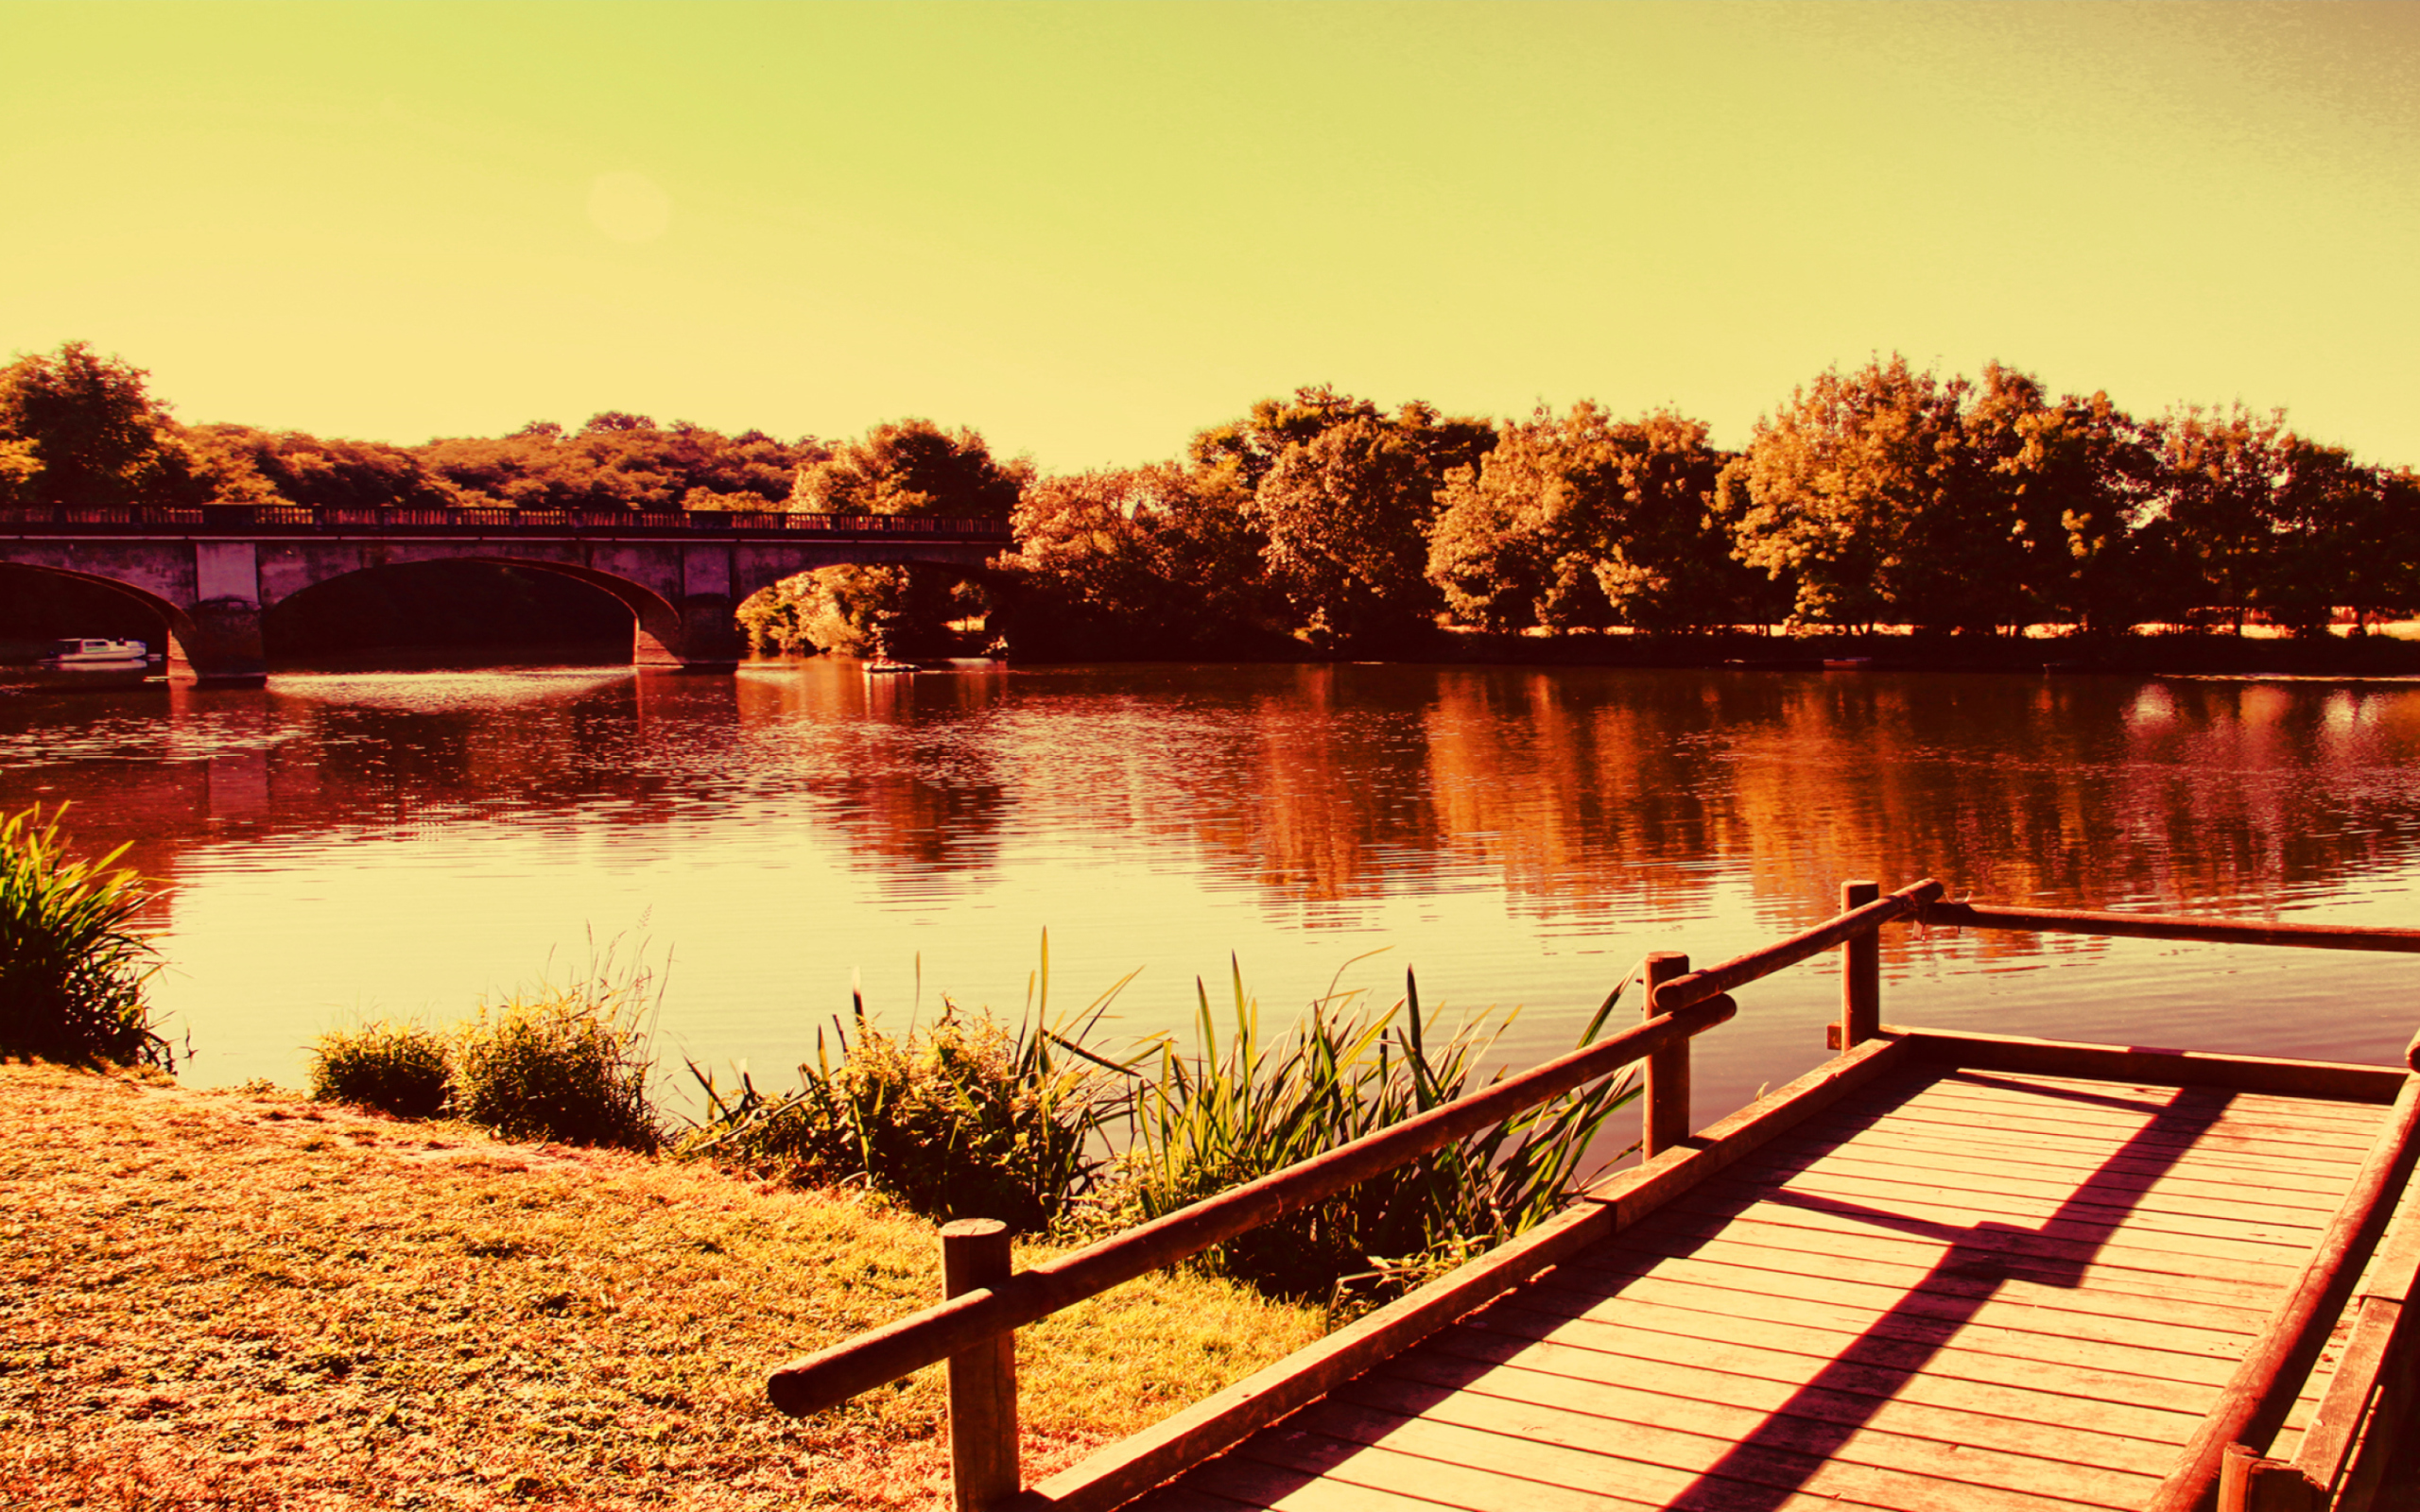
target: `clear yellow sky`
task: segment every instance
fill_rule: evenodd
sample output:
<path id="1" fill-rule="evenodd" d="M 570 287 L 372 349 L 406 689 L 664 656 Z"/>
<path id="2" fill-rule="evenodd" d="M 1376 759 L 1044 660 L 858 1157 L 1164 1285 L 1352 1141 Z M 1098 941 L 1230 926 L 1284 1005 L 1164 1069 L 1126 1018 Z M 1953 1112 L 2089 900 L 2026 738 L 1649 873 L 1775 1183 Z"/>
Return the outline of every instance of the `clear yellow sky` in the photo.
<path id="1" fill-rule="evenodd" d="M 1174 455 L 1191 432 L 1304 382 L 1497 416 L 1590 396 L 1623 413 L 1668 403 L 1709 421 L 1726 445 L 1813 372 L 1886 350 L 1969 373 L 1992 357 L 2152 414 L 2180 400 L 2287 406 L 2300 426 L 2374 461 L 2420 464 L 2420 6 L 1951 5 L 175 5 L 0 3 L 0 353 L 86 338 L 146 368 L 181 416 L 410 442 L 622 407 L 716 426 L 837 436 L 908 414 L 977 426 L 1000 449 L 1060 470 Z"/>

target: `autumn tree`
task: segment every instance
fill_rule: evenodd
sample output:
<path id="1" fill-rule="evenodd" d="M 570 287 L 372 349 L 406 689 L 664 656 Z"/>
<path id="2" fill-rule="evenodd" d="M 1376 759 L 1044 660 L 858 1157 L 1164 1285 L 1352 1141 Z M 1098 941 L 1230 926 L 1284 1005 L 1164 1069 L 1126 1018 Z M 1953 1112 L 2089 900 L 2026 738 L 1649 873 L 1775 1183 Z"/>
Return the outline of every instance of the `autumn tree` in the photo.
<path id="1" fill-rule="evenodd" d="M 1316 645 L 1398 644 L 1426 628 L 1443 602 L 1426 577 L 1427 534 L 1445 476 L 1475 462 L 1495 445 L 1494 428 L 1484 421 L 1444 417 L 1422 402 L 1408 403 L 1390 417 L 1371 403 L 1322 386 L 1300 388 L 1288 400 L 1261 400 L 1244 419 L 1198 433 L 1190 448 L 1197 473 L 1220 495 L 1241 501 L 1245 522 L 1261 535 L 1264 575 L 1302 634 Z"/>
<path id="2" fill-rule="evenodd" d="M 1263 571 L 1262 537 L 1246 519 L 1237 485 L 1229 473 L 1163 463 L 1041 478 L 1027 489 L 1013 520 L 1018 550 L 1000 560 L 1011 589 L 1001 617 L 1012 647 L 1025 654 L 1116 657 L 1236 654 L 1280 635 Z"/>
<path id="3" fill-rule="evenodd" d="M 1561 417 L 1542 406 L 1527 423 L 1504 427 L 1498 444 L 1478 468 L 1450 474 L 1430 536 L 1429 572 L 1457 617 L 1493 628 L 1627 625 L 1650 628 L 1687 628 L 1732 622 L 1743 614 L 1755 584 L 1731 557 L 1728 533 L 1712 510 L 1724 455 L 1709 446 L 1705 424 L 1665 410 L 1619 423 L 1593 403 L 1582 402 Z"/>
<path id="4" fill-rule="evenodd" d="M 1830 369 L 1757 424 L 1747 453 L 1725 473 L 1722 505 L 1741 559 L 1793 586 L 1793 618 L 1809 623 L 1871 627 L 1884 621 L 1986 631 L 2023 626 L 2040 615 L 2039 585 L 2067 569 L 2079 545 L 2095 550 L 2121 522 L 2107 500 L 2059 490 L 2072 476 L 2037 474 L 2039 463 L 2055 456 L 2066 464 L 2089 454 L 2028 445 L 2050 434 L 2049 408 L 2035 380 L 1992 364 L 1982 386 L 1913 370 L 1896 354 L 1848 375 Z"/>
<path id="5" fill-rule="evenodd" d="M 0 482 L 25 499 L 79 507 L 186 502 L 195 496 L 195 470 L 166 405 L 148 397 L 145 372 L 115 357 L 100 357 L 83 341 L 68 341 L 51 354 L 21 354 L 0 371 Z"/>
<path id="6" fill-rule="evenodd" d="M 922 419 L 876 425 L 860 439 L 843 442 L 797 471 L 788 507 L 808 512 L 1009 520 L 1033 470 L 1027 460 L 997 461 L 979 434 L 963 427 L 951 431 Z M 987 607 L 979 588 L 967 584 L 964 574 L 928 564 L 845 566 L 817 570 L 810 584 L 792 580 L 772 595 L 798 601 L 805 635 L 822 648 L 926 655 L 945 645 L 948 621 L 982 614 Z"/>

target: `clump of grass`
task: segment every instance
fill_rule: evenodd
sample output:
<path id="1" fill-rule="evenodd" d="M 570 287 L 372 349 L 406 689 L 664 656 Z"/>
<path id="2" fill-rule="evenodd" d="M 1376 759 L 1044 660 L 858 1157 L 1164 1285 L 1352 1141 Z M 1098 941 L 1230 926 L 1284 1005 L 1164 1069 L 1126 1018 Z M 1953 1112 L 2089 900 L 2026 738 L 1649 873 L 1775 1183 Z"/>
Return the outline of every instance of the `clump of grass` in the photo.
<path id="1" fill-rule="evenodd" d="M 123 845 L 96 861 L 72 861 L 59 833 L 58 812 L 45 823 L 37 806 L 0 821 L 0 1055 L 173 1069 L 174 1050 L 153 1025 L 144 988 L 156 967 L 152 948 L 127 926 L 148 898 L 143 882 L 133 869 L 116 868 Z"/>
<path id="2" fill-rule="evenodd" d="M 314 1100 L 367 1106 L 405 1119 L 432 1119 L 444 1112 L 453 1091 L 447 1041 L 441 1034 L 419 1024 L 380 1020 L 321 1035 L 310 1049 L 309 1090 Z"/>
<path id="3" fill-rule="evenodd" d="M 599 954 L 594 947 L 587 972 L 565 983 L 545 982 L 494 1004 L 486 1003 L 456 1033 L 451 1065 L 455 1114 L 509 1138 L 655 1151 L 665 1141 L 649 1085 L 654 1071 L 648 1034 L 662 990 L 641 950 L 621 961 L 611 942 Z"/>
<path id="4" fill-rule="evenodd" d="M 1410 971 L 1401 1004 L 1374 1015 L 1333 985 L 1293 1031 L 1273 1040 L 1262 1035 L 1258 1006 L 1235 968 L 1233 1031 L 1222 1046 L 1204 986 L 1197 983 L 1199 1045 L 1189 1058 L 1163 1040 L 1155 1069 L 1133 1098 L 1132 1144 L 1123 1167 L 1122 1217 L 1144 1222 L 1303 1160 L 1454 1099 L 1481 1084 L 1477 1074 L 1512 1018 L 1468 1020 L 1432 1044 Z M 1639 1093 L 1633 1071 L 1534 1107 L 1482 1132 L 1230 1240 L 1216 1252 L 1212 1267 L 1275 1297 L 1326 1297 L 1332 1310 L 1351 1311 L 1407 1289 L 1550 1215 L 1566 1201 L 1607 1116 Z M 1623 991 L 1617 985 L 1582 1032 L 1579 1044 L 1595 1040 Z"/>
<path id="5" fill-rule="evenodd" d="M 981 1009 L 970 1014 L 946 996 L 934 1022 L 894 1038 L 869 1022 L 861 995 L 853 991 L 854 1031 L 835 1021 L 830 1039 L 819 1029 L 814 1061 L 799 1066 L 800 1086 L 779 1096 L 759 1090 L 743 1068 L 736 1090 L 726 1092 L 709 1073 L 690 1065 L 707 1101 L 707 1117 L 683 1140 L 682 1150 L 809 1187 L 863 1179 L 917 1213 L 941 1221 L 989 1216 L 1026 1232 L 1048 1228 L 1089 1191 L 1108 1154 L 1103 1128 L 1126 1111 L 1118 1067 L 1080 1046 L 1124 982 L 1120 981 L 1062 1032 L 1048 1018 L 1048 952 L 1046 933 L 1039 971 L 1029 980 L 1028 1008 L 1014 1032 Z"/>

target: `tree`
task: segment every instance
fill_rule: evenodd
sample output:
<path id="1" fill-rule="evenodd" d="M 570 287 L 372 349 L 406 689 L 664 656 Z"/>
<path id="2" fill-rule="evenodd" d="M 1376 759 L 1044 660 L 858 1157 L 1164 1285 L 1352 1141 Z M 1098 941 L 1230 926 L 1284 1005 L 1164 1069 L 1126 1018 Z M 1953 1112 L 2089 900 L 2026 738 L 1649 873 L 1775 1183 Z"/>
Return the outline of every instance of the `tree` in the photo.
<path id="1" fill-rule="evenodd" d="M 20 496 L 71 506 L 128 506 L 190 495 L 193 476 L 191 459 L 178 441 L 167 407 L 147 395 L 144 371 L 117 358 L 97 356 L 86 342 L 69 341 L 50 355 L 21 354 L 0 372 L 0 438 L 16 459 L 6 467 Z M 23 465 L 28 452 L 36 466 L 30 472 Z"/>
<path id="2" fill-rule="evenodd" d="M 2164 515 L 2182 562 L 2201 595 L 2187 610 L 2192 617 L 2214 613 L 2226 619 L 2238 635 L 2259 599 L 2276 529 L 2276 501 L 2297 442 L 2285 426 L 2284 410 L 2256 415 L 2238 403 L 2222 411 L 2194 404 L 2170 412 L 2157 431 Z"/>
<path id="3" fill-rule="evenodd" d="M 999 617 L 1013 647 L 1022 654 L 1117 657 L 1231 654 L 1279 635 L 1259 554 L 1264 539 L 1245 519 L 1240 492 L 1227 473 L 1164 464 L 1044 478 L 1028 487 L 1013 519 L 1019 550 L 998 561 L 1011 587 Z"/>
<path id="4" fill-rule="evenodd" d="M 1254 494 L 1252 514 L 1269 538 L 1263 552 L 1271 583 L 1287 599 L 1313 644 L 1398 642 L 1427 625 L 1440 602 L 1425 573 L 1435 485 L 1418 450 L 1400 430 L 1369 418 L 1357 418 L 1287 448 Z"/>
<path id="5" fill-rule="evenodd" d="M 1452 470 L 1473 465 L 1495 444 L 1495 428 L 1484 421 L 1445 417 L 1416 400 L 1389 417 L 1370 402 L 1320 386 L 1298 388 L 1289 400 L 1260 400 L 1244 419 L 1198 433 L 1190 453 L 1206 491 L 1243 500 L 1245 520 L 1264 538 L 1261 550 L 1267 582 L 1281 595 L 1301 633 L 1316 644 L 1396 643 L 1427 627 L 1442 601 L 1426 579 L 1427 531 L 1436 515 L 1438 491 Z"/>
<path id="6" fill-rule="evenodd" d="M 843 514 L 884 514 L 1007 520 L 1033 472 L 1028 461 L 998 462 L 979 435 L 966 427 L 947 432 L 927 420 L 882 424 L 798 469 L 788 507 L 797 511 Z M 824 648 L 920 655 L 945 645 L 948 623 L 985 607 L 955 592 L 965 575 L 942 567 L 912 564 L 876 567 L 841 566 L 816 570 L 812 584 L 786 583 L 778 593 L 808 607 L 799 615 L 807 637 Z"/>
<path id="7" fill-rule="evenodd" d="M 792 507 L 813 513 L 890 514 L 1005 520 L 1012 513 L 1032 468 L 1026 462 L 997 463 L 979 435 L 964 427 L 946 432 L 926 419 L 876 425 L 860 440 L 845 442 L 826 457 L 799 470 L 793 489 Z"/>
<path id="8" fill-rule="evenodd" d="M 2032 615 L 2093 629 L 2124 629 L 2154 612 L 2175 576 L 2159 529 L 2145 529 L 2155 503 L 2155 461 L 2146 428 L 2113 404 L 2103 391 L 2048 402 L 2037 381 L 1994 363 L 1985 365 L 1983 385 L 1962 420 L 1970 449 L 1990 475 L 1978 480 L 2006 513 Z"/>
<path id="9" fill-rule="evenodd" d="M 2039 465 L 2055 455 L 2066 465 L 2095 454 L 2030 447 L 2054 428 L 2038 382 L 1993 363 L 1980 388 L 1961 376 L 1943 381 L 1893 355 L 1848 375 L 1830 369 L 1758 425 L 1741 464 L 1726 472 L 1723 504 L 1741 558 L 1793 586 L 1793 618 L 1806 622 L 1867 626 L 1887 620 L 1928 627 L 1989 631 L 2024 626 L 2039 615 L 2038 587 L 2070 570 L 2077 550 L 2097 551 L 2122 524 L 2104 498 L 2084 490 L 2070 470 L 2034 479 Z"/>

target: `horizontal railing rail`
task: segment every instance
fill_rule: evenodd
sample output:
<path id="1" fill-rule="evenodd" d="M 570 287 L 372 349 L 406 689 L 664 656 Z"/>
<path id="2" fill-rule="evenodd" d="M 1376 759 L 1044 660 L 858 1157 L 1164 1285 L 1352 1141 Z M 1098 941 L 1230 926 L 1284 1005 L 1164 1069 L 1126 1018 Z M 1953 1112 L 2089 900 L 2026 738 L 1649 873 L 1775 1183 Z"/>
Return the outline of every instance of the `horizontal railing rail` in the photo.
<path id="1" fill-rule="evenodd" d="M 1102 1241 L 957 1297 L 783 1366 L 771 1375 L 768 1387 L 774 1406 L 798 1416 L 824 1409 L 1222 1242 L 1484 1129 L 1539 1103 L 1603 1077 L 1726 1022 L 1737 1010 L 1731 1000 L 1718 996 L 1655 1018 L 1449 1103 Z"/>
<path id="2" fill-rule="evenodd" d="M 1705 969 L 1686 972 L 1654 987 L 1650 1005 L 1656 1010 L 1667 1011 L 1737 988 L 1878 930 L 1882 924 L 1911 916 L 1944 891 L 1944 885 L 1935 879 L 1927 879 L 1849 909 L 1809 929 Z"/>
<path id="3" fill-rule="evenodd" d="M 1995 906 L 1936 901 L 1926 903 L 1917 918 L 1927 925 L 2042 932 L 2066 932 L 2169 940 L 2420 954 L 2420 929 L 2215 920 L 2176 916 Z"/>
<path id="4" fill-rule="evenodd" d="M 85 507 L 37 505 L 0 508 L 0 535 L 42 535 L 98 530 L 120 534 L 166 529 L 183 533 L 238 533 L 304 529 L 335 532 L 578 531 L 621 533 L 741 534 L 910 537 L 942 540 L 1005 541 L 1014 539 L 1009 522 L 988 518 L 811 514 L 771 510 L 630 510 L 608 508 L 371 507 L 275 505 L 143 506 Z"/>

